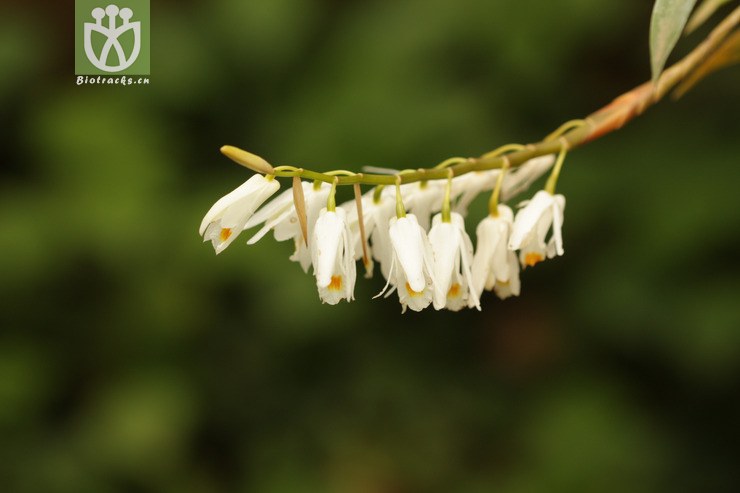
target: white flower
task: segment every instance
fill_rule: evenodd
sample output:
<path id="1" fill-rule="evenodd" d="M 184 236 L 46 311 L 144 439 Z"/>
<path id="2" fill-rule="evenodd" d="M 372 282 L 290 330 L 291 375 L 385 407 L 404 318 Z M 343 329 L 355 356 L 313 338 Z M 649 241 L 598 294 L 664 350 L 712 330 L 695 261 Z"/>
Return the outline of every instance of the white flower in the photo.
<path id="1" fill-rule="evenodd" d="M 390 237 L 389 228 L 389 221 L 395 216 L 396 204 L 395 193 L 392 188 L 385 188 L 377 203 L 373 202 L 373 207 L 366 213 L 373 218 L 374 227 L 369 234 L 372 245 L 372 257 L 379 262 L 382 274 L 387 281 L 391 281 L 390 273 L 393 260 L 393 250 Z"/>
<path id="2" fill-rule="evenodd" d="M 374 190 L 361 197 L 365 238 L 362 238 L 356 201 L 352 200 L 340 205 L 346 212 L 347 216 L 346 220 L 351 232 L 351 240 L 355 254 L 355 260 L 359 260 L 363 258 L 363 240 L 366 246 L 368 257 L 368 264 L 365 265 L 366 273 L 365 277 L 371 278 L 373 273 L 374 267 L 372 260 L 372 256 L 373 250 L 370 244 L 369 239 L 373 233 L 375 228 L 375 217 L 374 210 L 376 205 L 373 199 Z"/>
<path id="3" fill-rule="evenodd" d="M 549 154 L 530 159 L 515 169 L 513 169 L 505 175 L 501 191 L 501 200 L 506 201 L 524 191 L 528 189 L 532 184 L 552 167 L 555 161 L 555 155 Z"/>
<path id="4" fill-rule="evenodd" d="M 249 229 L 264 223 L 263 227 L 259 230 L 248 240 L 247 244 L 253 244 L 257 242 L 276 226 L 287 219 L 295 209 L 293 201 L 293 191 L 292 188 L 284 191 L 262 207 L 253 215 L 247 223 L 245 229 Z M 303 183 L 304 195 L 311 184 L 305 182 Z M 277 241 L 283 241 L 289 238 L 282 238 Z"/>
<path id="5" fill-rule="evenodd" d="M 257 208 L 279 189 L 279 182 L 272 177 L 267 178 L 257 173 L 239 187 L 220 199 L 212 206 L 203 219 L 198 232 L 204 237 L 204 241 L 211 240 L 217 255 L 232 243 L 238 235 L 244 230 L 249 219 Z"/>
<path id="6" fill-rule="evenodd" d="M 473 277 L 471 270 L 471 263 L 473 259 L 473 248 L 472 243 L 465 230 L 463 217 L 457 213 L 451 213 L 451 222 L 443 222 L 441 213 L 434 216 L 432 228 L 429 233 L 429 240 L 434 258 L 434 307 L 438 310 L 444 308 L 457 311 L 468 305 L 481 310 L 478 295 L 472 287 Z"/>
<path id="7" fill-rule="evenodd" d="M 509 238 L 512 230 L 513 216 L 512 210 L 507 205 L 498 205 L 498 217 L 488 216 L 479 224 L 476 231 L 478 244 L 473 263 L 473 283 L 474 291 L 480 296 L 484 288 L 489 291 L 494 290 L 499 297 L 504 298 L 513 295 L 519 295 L 520 290 L 519 277 L 519 266 L 515 252 L 508 249 Z"/>
<path id="8" fill-rule="evenodd" d="M 403 185 L 402 190 L 403 201 L 408 211 L 412 213 L 416 216 L 418 224 L 425 230 L 429 230 L 431 214 L 440 211 L 445 191 L 445 183 L 440 181 L 425 182 L 421 182 Z"/>
<path id="9" fill-rule="evenodd" d="M 342 299 L 350 301 L 354 298 L 353 294 L 356 277 L 356 267 L 351 239 L 351 233 L 346 222 L 346 212 L 340 208 L 335 211 L 328 211 L 324 208 L 321 212 L 313 230 L 312 242 L 312 259 L 319 295 L 322 301 L 332 305 L 336 304 Z"/>
<path id="10" fill-rule="evenodd" d="M 485 191 L 493 190 L 501 170 L 495 169 L 494 170 L 480 171 L 472 172 L 453 179 L 453 186 L 451 195 L 453 198 L 459 196 L 459 200 L 455 204 L 454 210 L 462 215 L 466 215 L 469 206 L 476 197 Z"/>
<path id="11" fill-rule="evenodd" d="M 407 306 L 415 311 L 420 311 L 427 307 L 432 301 L 433 295 L 433 254 L 426 234 L 413 214 L 408 214 L 404 217 L 398 218 L 394 217 L 389 220 L 389 234 L 392 246 L 393 259 L 391 265 L 388 283 L 378 296 L 384 293 L 391 282 L 398 291 L 399 299 L 405 313 Z"/>
<path id="12" fill-rule="evenodd" d="M 520 269 L 517 255 L 512 251 L 508 251 L 507 261 L 509 266 L 509 279 L 506 281 L 499 279 L 497 279 L 493 289 L 497 296 L 501 299 L 505 299 L 511 296 L 519 296 L 521 290 L 520 277 Z"/>
<path id="13" fill-rule="evenodd" d="M 520 250 L 520 261 L 523 266 L 533 266 L 546 258 L 551 258 L 557 255 L 563 255 L 564 251 L 561 231 L 563 222 L 563 213 L 565 205 L 565 199 L 563 195 L 554 195 L 542 190 L 536 193 L 532 200 L 527 203 L 516 215 L 509 244 L 509 250 Z M 552 234 L 550 239 L 546 242 L 546 236 L 552 225 Z"/>
<path id="14" fill-rule="evenodd" d="M 247 224 L 247 228 L 263 223 L 263 227 L 249 239 L 248 244 L 252 245 L 265 236 L 270 230 L 274 230 L 274 237 L 278 241 L 294 240 L 295 252 L 290 256 L 290 260 L 299 262 L 305 273 L 311 264 L 311 250 L 305 245 L 293 198 L 293 190 L 289 189 L 282 193 L 255 213 Z M 302 184 L 306 208 L 308 239 L 312 238 L 314 226 L 318 218 L 320 210 L 326 205 L 331 185 L 322 182 L 318 188 L 308 182 L 303 182 Z"/>

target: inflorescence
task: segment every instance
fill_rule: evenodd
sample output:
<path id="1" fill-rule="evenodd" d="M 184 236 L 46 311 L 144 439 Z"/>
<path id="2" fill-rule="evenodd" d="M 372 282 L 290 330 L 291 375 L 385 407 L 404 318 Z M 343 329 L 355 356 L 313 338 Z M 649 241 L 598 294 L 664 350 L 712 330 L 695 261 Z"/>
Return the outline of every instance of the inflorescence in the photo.
<path id="1" fill-rule="evenodd" d="M 706 75 L 733 62 L 736 58 L 726 55 L 738 46 L 737 26 L 740 22 L 740 7 L 736 8 L 687 56 L 649 81 L 631 90 L 583 120 L 568 121 L 541 142 L 525 146 L 510 144 L 477 158 L 451 158 L 434 167 L 402 171 L 355 173 L 341 170 L 323 173 L 290 166 L 274 167 L 260 157 L 229 145 L 220 150 L 229 158 L 259 173 L 215 203 L 201 222 L 200 235 L 212 242 L 217 254 L 224 250 L 244 230 L 263 225 L 247 243 L 251 245 L 272 230 L 277 241 L 293 240 L 296 249 L 289 259 L 298 262 L 306 273 L 312 265 L 321 300 L 330 304 L 353 299 L 357 260 L 362 260 L 367 278 L 372 276 L 376 261 L 387 284 L 378 296 L 397 293 L 403 308 L 419 311 L 432 304 L 436 309 L 458 310 L 466 306 L 479 309 L 482 290 L 493 290 L 501 299 L 520 294 L 520 270 L 563 253 L 562 227 L 565 198 L 554 192 L 567 150 L 599 138 L 625 125 L 675 88 L 674 95 L 681 96 Z M 489 215 L 478 224 L 475 251 L 464 225 L 467 208 L 475 197 L 490 190 Z M 530 200 L 521 203 L 516 214 L 504 202 L 525 191 L 547 171 L 552 170 L 543 190 L 537 191 Z M 335 191 L 340 185 L 353 185 L 356 200 L 336 206 Z M 278 177 L 292 177 L 293 187 L 262 206 L 279 188 Z M 360 185 L 374 186 L 362 196 Z"/>
<path id="2" fill-rule="evenodd" d="M 336 171 L 322 173 L 289 166 L 273 167 L 262 158 L 234 147 L 224 145 L 222 152 L 235 161 L 259 173 L 216 202 L 203 218 L 200 228 L 204 241 L 211 241 L 217 254 L 229 246 L 242 231 L 261 226 L 246 244 L 254 244 L 271 231 L 277 241 L 293 240 L 295 249 L 289 260 L 298 262 L 306 274 L 312 266 L 321 301 L 333 305 L 344 299 L 353 301 L 357 261 L 362 261 L 366 277 L 373 277 L 376 262 L 387 284 L 375 297 L 391 295 L 396 291 L 404 312 L 408 308 L 418 312 L 429 306 L 457 311 L 465 307 L 481 309 L 480 298 L 484 290 L 492 291 L 502 299 L 520 294 L 520 270 L 563 253 L 562 229 L 565 198 L 554 191 L 569 142 L 558 135 L 586 123 L 579 120 L 568 124 L 544 141 L 555 145 L 554 152 L 516 161 L 509 159 L 509 152 L 525 154 L 533 148 L 514 144 L 508 145 L 477 158 L 451 158 L 430 169 L 360 173 Z M 477 225 L 477 244 L 475 250 L 464 224 L 469 204 L 483 192 L 491 192 L 487 216 Z M 531 199 L 521 203 L 516 213 L 505 202 L 525 191 L 539 178 L 552 169 L 544 190 L 537 191 Z M 335 197 L 337 185 L 354 185 L 355 200 L 337 205 Z M 292 177 L 293 187 L 267 202 L 279 189 L 278 177 Z M 359 184 L 375 186 L 363 195 Z"/>

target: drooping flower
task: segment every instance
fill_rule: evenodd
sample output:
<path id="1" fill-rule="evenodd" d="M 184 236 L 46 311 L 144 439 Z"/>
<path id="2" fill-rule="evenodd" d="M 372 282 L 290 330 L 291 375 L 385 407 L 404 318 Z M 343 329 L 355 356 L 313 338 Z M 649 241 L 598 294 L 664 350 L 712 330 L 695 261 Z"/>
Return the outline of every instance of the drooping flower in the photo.
<path id="1" fill-rule="evenodd" d="M 434 280 L 433 282 L 434 260 L 428 238 L 412 213 L 400 218 L 394 217 L 389 220 L 389 232 L 392 248 L 393 257 L 390 270 L 388 283 L 378 296 L 386 292 L 390 283 L 398 291 L 399 299 L 404 313 L 407 307 L 415 311 L 421 311 L 432 302 Z"/>
<path id="2" fill-rule="evenodd" d="M 247 228 L 264 223 L 263 227 L 246 242 L 251 245 L 263 238 L 270 230 L 274 230 L 274 237 L 278 241 L 294 240 L 295 250 L 289 259 L 299 263 L 306 273 L 311 264 L 311 250 L 305 243 L 293 199 L 293 190 L 286 190 L 255 213 L 251 220 L 247 224 Z M 308 239 L 312 239 L 313 229 L 319 215 L 320 210 L 326 205 L 331 186 L 322 182 L 317 186 L 303 181 L 302 185 L 306 208 Z"/>
<path id="3" fill-rule="evenodd" d="M 510 250 L 521 250 L 519 255 L 522 266 L 533 266 L 546 258 L 550 258 L 564 254 L 562 237 L 563 213 L 565 206 L 565 199 L 563 195 L 554 195 L 542 190 L 536 193 L 534 197 L 519 210 L 514 220 L 509 246 Z M 552 233 L 550 239 L 546 240 L 547 234 L 552 226 Z"/>
<path id="4" fill-rule="evenodd" d="M 509 171 L 504 178 L 501 191 L 501 200 L 506 201 L 524 191 L 528 189 L 534 182 L 548 171 L 553 165 L 555 161 L 555 154 L 549 154 L 530 159 L 516 168 Z"/>
<path id="5" fill-rule="evenodd" d="M 471 264 L 473 260 L 473 248 L 472 243 L 465 230 L 463 217 L 457 213 L 451 213 L 450 222 L 444 222 L 441 214 L 437 214 L 433 219 L 432 227 L 429 233 L 429 240 L 434 258 L 434 293 L 433 302 L 436 310 L 446 308 L 456 312 L 466 306 L 475 307 L 480 310 L 479 298 L 473 286 L 473 276 L 471 272 Z"/>
<path id="6" fill-rule="evenodd" d="M 346 213 L 344 209 L 338 208 L 334 211 L 328 211 L 324 208 L 320 212 L 319 217 L 315 225 L 311 242 L 312 259 L 319 295 L 323 302 L 333 305 L 338 303 L 342 299 L 350 301 L 354 298 L 353 294 L 356 277 L 356 267 L 350 231 L 346 221 Z"/>
<path id="7" fill-rule="evenodd" d="M 232 243 L 237 236 L 244 230 L 248 221 L 257 208 L 262 204 L 279 189 L 279 182 L 271 176 L 265 177 L 257 173 L 239 187 L 217 201 L 209 210 L 203 219 L 198 232 L 204 237 L 204 241 L 211 240 L 217 254 L 221 252 Z"/>
<path id="8" fill-rule="evenodd" d="M 495 290 L 496 294 L 502 299 L 512 295 L 519 296 L 519 266 L 515 252 L 511 251 L 508 247 L 513 221 L 513 212 L 507 205 L 497 205 L 498 216 L 488 216 L 479 223 L 476 231 L 478 243 L 473 262 L 473 283 L 474 291 L 480 296 L 483 290 Z"/>
<path id="9" fill-rule="evenodd" d="M 509 267 L 509 279 L 506 281 L 497 279 L 493 289 L 497 296 L 501 299 L 505 299 L 511 296 L 519 296 L 521 291 L 520 274 L 520 268 L 516 253 L 512 251 L 508 251 L 507 260 Z"/>
<path id="10" fill-rule="evenodd" d="M 408 211 L 415 215 L 418 223 L 422 229 L 428 230 L 432 213 L 437 212 L 441 209 L 442 199 L 444 195 L 445 189 L 444 183 L 437 181 L 421 181 L 421 182 L 402 185 L 401 189 L 404 203 Z"/>
<path id="11" fill-rule="evenodd" d="M 467 214 L 468 208 L 474 199 L 483 192 L 493 190 L 500 173 L 498 169 L 472 172 L 453 179 L 453 183 L 451 197 L 455 198 L 459 196 L 459 198 L 455 204 L 454 210 L 464 216 Z"/>
<path id="12" fill-rule="evenodd" d="M 373 218 L 374 227 L 369 235 L 372 246 L 372 256 L 380 265 L 381 274 L 387 281 L 391 281 L 390 273 L 393 260 L 393 249 L 390 236 L 390 220 L 395 216 L 396 202 L 395 195 L 392 189 L 386 187 L 380 195 L 377 202 L 374 201 L 371 209 L 366 213 Z"/>

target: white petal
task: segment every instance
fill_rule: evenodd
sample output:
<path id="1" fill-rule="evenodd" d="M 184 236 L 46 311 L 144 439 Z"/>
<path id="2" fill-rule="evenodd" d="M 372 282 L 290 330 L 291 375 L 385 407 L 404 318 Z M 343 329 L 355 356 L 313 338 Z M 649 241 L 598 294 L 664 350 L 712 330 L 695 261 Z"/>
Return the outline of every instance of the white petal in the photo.
<path id="1" fill-rule="evenodd" d="M 278 195 L 272 200 L 256 211 L 246 224 L 245 229 L 249 229 L 262 223 L 267 221 L 272 217 L 292 208 L 293 206 L 293 193 L 292 188 L 284 191 Z M 304 193 L 307 186 L 311 185 L 308 183 L 304 182 Z"/>
<path id="2" fill-rule="evenodd" d="M 505 201 L 529 188 L 535 181 L 551 168 L 555 161 L 555 155 L 551 154 L 531 159 L 515 169 L 511 171 L 505 176 L 501 191 L 501 199 Z"/>
<path id="3" fill-rule="evenodd" d="M 390 280 L 390 266 L 393 258 L 392 247 L 389 231 L 389 222 L 395 213 L 395 197 L 383 196 L 380 203 L 375 205 L 372 211 L 375 226 L 370 237 L 372 244 L 372 255 L 380 264 L 382 274 L 386 280 Z"/>
<path id="4" fill-rule="evenodd" d="M 340 244 L 344 230 L 344 219 L 345 211 L 337 208 L 336 212 L 327 211 L 323 208 L 316 223 L 312 240 L 314 247 L 312 251 L 313 264 L 318 287 L 322 288 L 328 286 L 332 281 L 332 277 L 337 259 L 340 252 Z"/>
<path id="5" fill-rule="evenodd" d="M 477 248 L 473 260 L 473 280 L 471 288 L 474 291 L 480 296 L 487 281 L 491 274 L 491 269 L 493 257 L 498 240 L 496 233 L 497 229 L 497 221 L 489 216 L 482 220 L 476 228 L 477 244 Z"/>
<path id="6" fill-rule="evenodd" d="M 469 177 L 465 182 L 458 185 L 458 189 L 463 188 L 462 193 L 458 201 L 455 205 L 454 210 L 462 215 L 466 214 L 469 206 L 475 198 L 483 192 L 493 189 L 498 178 L 500 170 L 491 170 L 487 171 L 469 173 L 462 177 Z"/>
<path id="7" fill-rule="evenodd" d="M 553 237 L 556 249 L 558 255 L 562 256 L 564 253 L 562 235 L 562 227 L 564 219 L 563 214 L 565 203 L 565 198 L 561 195 L 556 195 L 553 205 Z"/>
<path id="8" fill-rule="evenodd" d="M 421 237 L 421 229 L 417 222 L 416 217 L 412 214 L 408 214 L 404 217 L 400 218 L 391 218 L 389 225 L 389 232 L 392 245 L 408 283 L 413 291 L 420 292 L 424 290 L 426 284 L 423 269 L 424 257 L 424 248 Z"/>
<path id="9" fill-rule="evenodd" d="M 247 241 L 247 245 L 252 245 L 259 241 L 263 237 L 272 229 L 277 227 L 280 224 L 288 220 L 291 215 L 295 212 L 292 208 L 288 207 L 278 215 L 272 219 L 265 222 L 264 226 Z M 275 238 L 279 241 L 283 241 L 288 239 L 293 236 L 293 235 L 282 240 Z"/>
<path id="10" fill-rule="evenodd" d="M 536 229 L 541 218 L 548 211 L 552 204 L 553 200 L 552 195 L 545 191 L 538 191 L 533 198 L 527 205 L 518 212 L 514 220 L 511 236 L 509 243 L 509 248 L 513 250 L 521 248 L 522 244 L 537 232 Z"/>
<path id="11" fill-rule="evenodd" d="M 415 215 L 420 226 L 425 230 L 429 229 L 430 216 L 434 212 L 441 210 L 443 195 L 444 197 L 444 187 L 438 182 L 428 182 L 422 187 L 420 183 L 414 185 L 409 199 L 411 203 L 406 205 L 409 211 Z"/>
<path id="12" fill-rule="evenodd" d="M 478 310 L 481 311 L 479 296 L 473 288 L 473 277 L 471 269 L 473 260 L 473 246 L 471 240 L 463 228 L 461 232 L 462 243 L 460 252 L 461 262 L 461 268 L 464 282 L 463 285 L 463 289 L 467 296 L 468 307 L 474 307 Z"/>
<path id="13" fill-rule="evenodd" d="M 273 178 L 269 180 L 258 174 L 253 176 L 239 187 L 220 199 L 211 207 L 202 220 L 199 231 L 202 236 L 209 224 L 218 219 L 222 218 L 224 227 L 230 227 L 239 226 L 242 230 L 253 211 L 279 189 L 279 182 Z"/>
<path id="14" fill-rule="evenodd" d="M 301 235 L 294 237 L 295 251 L 289 258 L 291 261 L 298 262 L 305 273 L 308 273 L 308 270 L 312 263 L 310 249 L 305 243 Z"/>
<path id="15" fill-rule="evenodd" d="M 440 309 L 444 307 L 446 303 L 447 297 L 451 284 L 456 261 L 459 255 L 461 238 L 460 237 L 459 228 L 451 223 L 445 223 L 441 221 L 441 215 L 439 214 L 434 217 L 434 224 L 429 233 L 429 241 L 433 252 L 434 264 L 434 305 L 436 309 Z"/>
<path id="16" fill-rule="evenodd" d="M 508 258 L 510 277 L 508 281 L 504 282 L 497 282 L 493 289 L 498 297 L 501 299 L 505 299 L 511 296 L 519 296 L 521 287 L 520 285 L 519 266 L 516 254 L 512 251 L 508 251 Z"/>

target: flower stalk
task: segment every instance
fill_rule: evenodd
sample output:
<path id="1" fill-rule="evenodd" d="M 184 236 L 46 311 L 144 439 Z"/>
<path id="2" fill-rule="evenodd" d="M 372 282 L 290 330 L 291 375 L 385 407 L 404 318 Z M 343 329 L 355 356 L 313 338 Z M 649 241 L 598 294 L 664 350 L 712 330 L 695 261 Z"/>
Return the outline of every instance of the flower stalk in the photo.
<path id="1" fill-rule="evenodd" d="M 620 96 L 607 106 L 593 113 L 584 119 L 574 120 L 565 123 L 541 141 L 524 146 L 511 144 L 474 158 L 452 157 L 432 168 L 422 168 L 395 174 L 357 173 L 343 172 L 344 176 L 339 176 L 336 185 L 386 185 L 405 184 L 428 180 L 448 179 L 447 169 L 451 169 L 456 177 L 472 172 L 499 169 L 505 165 L 514 168 L 535 157 L 561 152 L 564 143 L 571 150 L 621 128 L 627 123 L 664 98 L 666 94 L 687 78 L 713 53 L 729 41 L 740 22 L 740 7 L 738 7 L 713 30 L 708 37 L 683 59 L 664 71 L 655 83 L 648 81 Z M 223 146 L 221 152 L 236 162 L 260 173 L 273 175 L 277 177 L 298 177 L 333 184 L 335 177 L 332 172 L 322 172 L 289 166 L 274 167 L 261 157 L 232 146 Z M 509 150 L 513 151 L 505 159 L 500 155 Z"/>
<path id="2" fill-rule="evenodd" d="M 567 152 L 620 128 L 672 91 L 680 96 L 708 73 L 734 61 L 740 41 L 740 10 L 739 6 L 689 55 L 662 73 L 654 82 L 646 82 L 586 118 L 567 121 L 539 142 L 526 145 L 507 144 L 475 158 L 451 157 L 430 168 L 396 170 L 385 168 L 363 168 L 363 173 L 340 170 L 321 172 L 288 165 L 274 167 L 263 158 L 232 146 L 223 146 L 220 151 L 232 160 L 258 173 L 213 204 L 203 219 L 198 233 L 220 253 L 244 230 L 263 225 L 246 243 L 253 244 L 272 231 L 276 241 L 292 240 L 296 249 L 289 259 L 299 263 L 305 273 L 312 265 L 320 299 L 329 304 L 353 300 L 357 261 L 362 259 L 367 277 L 372 277 L 375 259 L 387 284 L 376 297 L 396 291 L 403 310 L 421 311 L 428 306 L 456 311 L 466 307 L 479 309 L 482 291 L 493 291 L 501 299 L 521 294 L 520 271 L 564 254 L 563 230 L 566 197 L 555 192 Z M 465 229 L 465 217 L 472 200 L 489 190 L 488 215 L 476 227 L 476 249 Z M 530 199 L 520 203 L 516 213 L 505 203 L 527 189 L 550 170 L 547 182 Z M 336 205 L 337 186 L 352 185 L 355 200 Z M 292 178 L 292 187 L 265 204 L 279 188 L 277 177 Z M 361 185 L 375 187 L 363 196 Z"/>

